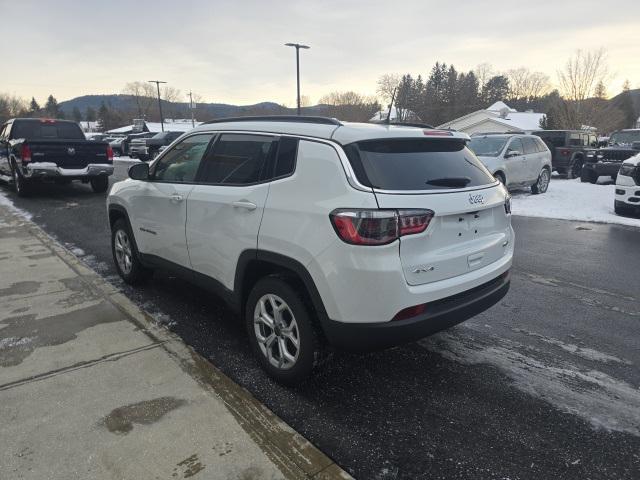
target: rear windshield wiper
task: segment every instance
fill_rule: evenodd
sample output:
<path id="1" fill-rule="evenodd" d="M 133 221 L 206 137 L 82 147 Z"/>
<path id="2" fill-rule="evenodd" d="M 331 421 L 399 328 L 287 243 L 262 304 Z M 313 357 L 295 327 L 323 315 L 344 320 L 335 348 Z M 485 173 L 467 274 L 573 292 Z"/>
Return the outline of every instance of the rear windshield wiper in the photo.
<path id="1" fill-rule="evenodd" d="M 429 185 L 456 188 L 461 188 L 467 186 L 472 180 L 468 177 L 446 177 L 442 178 L 438 178 L 429 180 L 426 183 Z"/>

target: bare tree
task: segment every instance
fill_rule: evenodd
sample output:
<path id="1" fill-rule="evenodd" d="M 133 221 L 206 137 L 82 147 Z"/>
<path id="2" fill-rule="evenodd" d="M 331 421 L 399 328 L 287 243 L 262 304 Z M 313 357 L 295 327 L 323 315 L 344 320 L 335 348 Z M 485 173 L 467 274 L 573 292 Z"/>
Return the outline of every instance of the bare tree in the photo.
<path id="1" fill-rule="evenodd" d="M 126 84 L 122 92 L 123 94 L 132 96 L 136 106 L 136 110 L 135 114 L 139 118 L 144 118 L 148 115 L 149 111 L 153 105 L 157 95 L 153 85 L 147 82 L 135 81 Z"/>
<path id="2" fill-rule="evenodd" d="M 549 78 L 547 75 L 541 72 L 531 72 L 527 67 L 520 67 L 520 68 L 508 70 L 505 74 L 509 81 L 509 93 L 508 100 L 514 101 L 519 100 L 530 100 L 538 98 L 549 92 L 551 88 Z"/>
<path id="3" fill-rule="evenodd" d="M 0 93 L 0 123 L 2 123 L 9 118 L 21 116 L 27 116 L 29 111 L 29 103 L 25 99 L 12 95 Z"/>
<path id="4" fill-rule="evenodd" d="M 585 107 L 585 101 L 594 95 L 597 87 L 600 83 L 604 85 L 609 76 L 608 64 L 605 49 L 601 49 L 587 52 L 579 50 L 566 62 L 565 67 L 557 72 L 560 89 L 567 104 L 565 108 L 568 116 L 567 120 L 573 128 L 580 128 L 585 125 L 589 113 Z"/>
<path id="5" fill-rule="evenodd" d="M 383 101 L 386 106 L 387 106 L 391 103 L 394 93 L 400 84 L 401 80 L 401 76 L 396 74 L 385 74 L 378 78 L 377 85 L 377 93 Z"/>
<path id="6" fill-rule="evenodd" d="M 478 80 L 480 91 L 484 88 L 489 80 L 496 75 L 495 70 L 491 64 L 487 63 L 483 63 L 476 66 L 474 70 L 475 75 Z"/>
<path id="7" fill-rule="evenodd" d="M 328 94 L 319 99 L 319 104 L 327 106 L 328 115 L 337 118 L 348 121 L 367 121 L 379 110 L 380 106 L 376 98 L 372 96 L 365 96 L 352 91 L 339 92 L 337 91 Z"/>

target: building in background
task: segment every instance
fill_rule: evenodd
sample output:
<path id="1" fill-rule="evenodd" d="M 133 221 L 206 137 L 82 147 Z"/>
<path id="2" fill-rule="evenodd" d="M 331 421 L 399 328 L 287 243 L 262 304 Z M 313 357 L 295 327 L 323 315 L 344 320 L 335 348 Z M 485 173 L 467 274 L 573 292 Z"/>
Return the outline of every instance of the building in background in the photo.
<path id="1" fill-rule="evenodd" d="M 498 101 L 486 109 L 473 112 L 438 126 L 438 128 L 445 129 L 451 129 L 464 132 L 469 134 L 478 133 L 505 133 L 509 132 L 522 133 L 534 130 L 539 130 L 541 121 L 545 115 L 531 111 L 519 112 L 509 106 L 502 101 Z"/>

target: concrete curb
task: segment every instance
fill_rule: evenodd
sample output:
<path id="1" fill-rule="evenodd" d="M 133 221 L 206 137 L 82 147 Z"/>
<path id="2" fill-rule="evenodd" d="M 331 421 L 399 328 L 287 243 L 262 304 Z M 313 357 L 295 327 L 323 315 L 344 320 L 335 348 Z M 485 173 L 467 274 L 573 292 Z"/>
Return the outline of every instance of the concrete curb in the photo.
<path id="1" fill-rule="evenodd" d="M 6 210 L 9 215 L 19 218 L 23 222 L 29 224 L 29 231 L 75 272 L 92 291 L 116 307 L 149 338 L 167 352 L 183 371 L 198 382 L 203 389 L 219 397 L 238 423 L 265 454 L 280 470 L 287 479 L 352 479 L 352 477 L 306 439 L 291 428 L 241 386 L 237 384 L 183 342 L 181 338 L 156 324 L 151 316 L 145 312 L 40 228 L 32 222 L 21 217 L 9 209 L 0 205 L 0 210 Z"/>

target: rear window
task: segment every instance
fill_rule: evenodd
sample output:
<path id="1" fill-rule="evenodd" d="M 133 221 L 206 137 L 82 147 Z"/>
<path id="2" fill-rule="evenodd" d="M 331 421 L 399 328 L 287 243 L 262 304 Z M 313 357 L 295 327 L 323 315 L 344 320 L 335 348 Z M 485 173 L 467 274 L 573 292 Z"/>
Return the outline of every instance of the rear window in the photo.
<path id="1" fill-rule="evenodd" d="M 77 124 L 66 122 L 23 121 L 16 121 L 13 126 L 12 137 L 16 139 L 19 138 L 38 140 L 39 139 L 60 139 L 85 140 L 84 134 Z"/>
<path id="2" fill-rule="evenodd" d="M 480 186 L 494 183 L 495 179 L 469 149 L 465 145 L 463 141 L 450 139 L 387 139 L 357 142 L 346 146 L 345 150 L 359 181 L 366 186 L 386 190 L 433 190 L 447 188 L 459 188 Z"/>
<path id="3" fill-rule="evenodd" d="M 562 132 L 542 131 L 533 132 L 533 134 L 539 137 L 546 143 L 548 147 L 552 150 L 557 147 L 561 147 L 565 146 L 566 133 Z"/>

